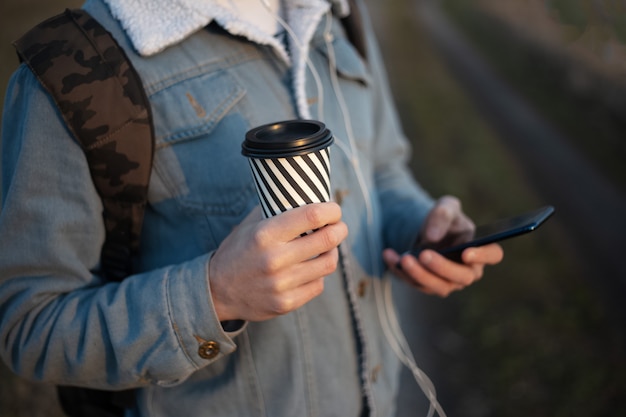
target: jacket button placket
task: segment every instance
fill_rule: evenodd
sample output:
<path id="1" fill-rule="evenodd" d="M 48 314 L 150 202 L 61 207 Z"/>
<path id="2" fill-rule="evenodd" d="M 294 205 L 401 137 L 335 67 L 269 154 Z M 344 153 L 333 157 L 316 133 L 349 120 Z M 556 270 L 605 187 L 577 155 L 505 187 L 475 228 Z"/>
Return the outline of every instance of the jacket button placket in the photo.
<path id="1" fill-rule="evenodd" d="M 365 279 L 363 279 L 358 283 L 357 288 L 357 294 L 360 298 L 364 298 L 365 297 L 367 293 L 367 289 L 369 284 L 367 280 Z"/>

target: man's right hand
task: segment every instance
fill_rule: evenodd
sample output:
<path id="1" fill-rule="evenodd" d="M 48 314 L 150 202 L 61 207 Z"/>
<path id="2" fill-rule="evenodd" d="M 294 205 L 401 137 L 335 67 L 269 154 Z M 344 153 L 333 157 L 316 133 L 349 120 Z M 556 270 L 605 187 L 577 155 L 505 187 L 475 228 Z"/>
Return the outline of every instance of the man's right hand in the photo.
<path id="1" fill-rule="evenodd" d="M 341 221 L 341 209 L 336 203 L 316 203 L 293 209 L 268 219 L 262 219 L 259 208 L 252 211 L 241 224 L 230 233 L 213 255 L 209 267 L 209 280 L 214 305 L 220 321 L 237 320 L 262 321 L 293 311 L 322 293 L 324 286 L 324 277 L 335 271 L 338 261 L 338 246 L 348 235 L 347 225 Z M 314 233 L 300 237 L 305 231 L 317 229 Z"/>

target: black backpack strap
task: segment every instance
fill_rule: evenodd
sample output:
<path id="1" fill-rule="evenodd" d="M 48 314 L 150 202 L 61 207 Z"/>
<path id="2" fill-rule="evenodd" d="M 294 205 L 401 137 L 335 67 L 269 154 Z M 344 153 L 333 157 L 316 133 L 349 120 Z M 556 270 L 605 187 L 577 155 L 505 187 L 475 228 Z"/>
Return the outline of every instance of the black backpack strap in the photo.
<path id="1" fill-rule="evenodd" d="M 21 60 L 27 64 L 56 103 L 68 127 L 85 152 L 94 184 L 103 202 L 106 239 L 102 249 L 101 266 L 106 279 L 119 281 L 131 273 L 131 258 L 138 248 L 153 157 L 153 129 L 149 103 L 139 76 L 116 41 L 99 23 L 83 10 L 68 10 L 39 24 L 14 43 Z"/>

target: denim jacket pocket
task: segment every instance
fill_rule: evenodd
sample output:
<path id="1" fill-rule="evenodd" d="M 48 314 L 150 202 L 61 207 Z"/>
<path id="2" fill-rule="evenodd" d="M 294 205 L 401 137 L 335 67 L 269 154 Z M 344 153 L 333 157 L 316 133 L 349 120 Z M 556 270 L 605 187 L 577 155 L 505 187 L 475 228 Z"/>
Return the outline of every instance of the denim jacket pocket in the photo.
<path id="1" fill-rule="evenodd" d="M 156 148 L 152 183 L 149 197 L 152 204 L 173 198 L 184 212 L 210 215 L 240 215 L 248 206 L 254 191 L 247 162 L 239 150 L 249 124 L 237 110 L 237 105 L 244 96 L 246 92 L 226 70 L 220 69 L 209 74 L 183 80 L 156 92 L 150 97 L 153 111 L 156 137 Z"/>

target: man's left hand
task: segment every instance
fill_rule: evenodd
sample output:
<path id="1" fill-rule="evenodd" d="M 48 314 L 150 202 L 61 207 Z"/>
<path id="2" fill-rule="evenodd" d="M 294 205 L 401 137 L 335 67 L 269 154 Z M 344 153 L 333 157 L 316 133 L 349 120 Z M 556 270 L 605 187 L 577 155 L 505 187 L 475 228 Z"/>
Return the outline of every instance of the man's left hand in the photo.
<path id="1" fill-rule="evenodd" d="M 503 258 L 503 251 L 500 245 L 495 243 L 478 247 L 472 247 L 465 249 L 462 253 L 462 263 L 452 261 L 432 250 L 423 250 L 417 258 L 410 254 L 401 255 L 392 249 L 384 249 L 383 254 L 383 259 L 392 272 L 425 293 L 446 297 L 453 292 L 464 288 L 480 279 L 483 275 L 485 266 L 500 263 Z M 422 230 L 422 235 L 428 242 L 437 242 L 450 233 L 457 233 L 467 231 L 472 231 L 475 227 L 473 223 L 462 211 L 460 202 L 456 197 L 446 196 L 438 200 L 436 204 L 427 217 Z"/>

